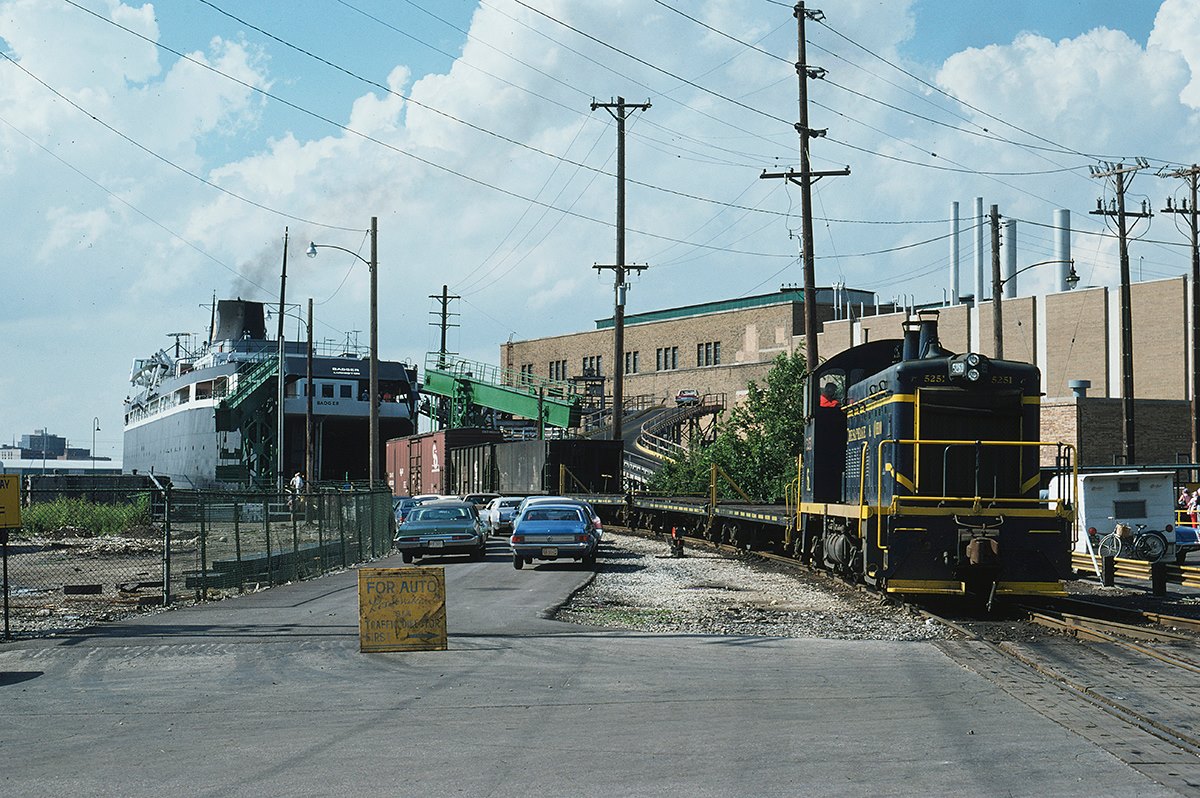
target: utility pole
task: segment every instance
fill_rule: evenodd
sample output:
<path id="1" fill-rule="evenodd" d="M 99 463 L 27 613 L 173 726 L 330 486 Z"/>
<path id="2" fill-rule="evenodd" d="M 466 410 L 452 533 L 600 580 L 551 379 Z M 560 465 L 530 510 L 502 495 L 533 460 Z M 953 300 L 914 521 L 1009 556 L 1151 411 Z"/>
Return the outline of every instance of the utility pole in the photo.
<path id="1" fill-rule="evenodd" d="M 1125 206 L 1125 190 L 1133 174 L 1149 165 L 1145 159 L 1138 158 L 1135 165 L 1127 166 L 1122 163 L 1106 163 L 1104 168 L 1090 167 L 1093 178 L 1114 178 L 1116 193 L 1115 207 L 1105 208 L 1102 200 L 1097 199 L 1097 209 L 1090 215 L 1111 216 L 1117 219 L 1120 260 L 1120 294 L 1122 383 L 1124 456 L 1126 465 L 1136 464 L 1135 451 L 1133 353 L 1130 267 L 1129 262 L 1126 219 L 1148 218 L 1152 215 L 1144 202 L 1142 212 L 1127 212 Z"/>
<path id="2" fill-rule="evenodd" d="M 1200 166 L 1193 165 L 1189 168 L 1183 168 L 1158 176 L 1185 179 L 1190 189 L 1190 208 L 1185 198 L 1181 206 L 1173 206 L 1172 200 L 1168 198 L 1163 213 L 1186 214 L 1190 227 L 1191 254 L 1192 258 L 1191 297 L 1192 366 L 1191 377 L 1192 463 L 1200 462 L 1200 237 L 1198 233 L 1198 184 L 1200 180 Z"/>
<path id="3" fill-rule="evenodd" d="M 604 107 L 617 122 L 617 221 L 616 264 L 611 266 L 594 265 L 597 270 L 611 269 L 615 272 L 614 291 L 614 352 L 613 375 L 613 440 L 622 440 L 624 356 L 624 317 L 625 295 L 629 285 L 625 282 L 627 270 L 640 272 L 648 267 L 644 265 L 626 265 L 625 260 L 625 120 L 636 110 L 647 110 L 652 106 L 649 102 L 638 104 L 627 104 L 623 97 L 618 97 L 615 103 L 597 103 L 594 99 L 591 104 L 591 111 Z"/>
<path id="4" fill-rule="evenodd" d="M 281 274 L 281 282 L 278 317 L 277 341 L 278 345 L 277 408 L 276 475 L 276 488 L 282 494 L 286 483 L 284 457 L 285 417 L 284 409 L 285 373 L 286 358 L 285 351 L 284 323 L 288 235 L 288 229 L 285 225 Z"/>
<path id="5" fill-rule="evenodd" d="M 989 218 L 990 222 L 992 266 L 992 288 L 994 355 L 995 359 L 1004 359 L 1003 342 L 1002 296 L 1001 298 L 1002 284 L 1000 258 L 999 214 L 998 206 L 993 204 L 990 208 Z"/>
<path id="6" fill-rule="evenodd" d="M 809 67 L 806 62 L 805 24 L 808 19 L 818 23 L 825 18 L 821 10 L 807 10 L 803 1 L 794 6 L 793 13 L 797 21 L 798 39 L 798 58 L 796 66 L 799 88 L 799 122 L 794 126 L 800 137 L 800 169 L 798 173 L 790 170 L 780 173 L 762 172 L 761 179 L 785 179 L 799 185 L 801 190 L 802 227 L 803 289 L 805 323 L 806 367 L 810 371 L 817 366 L 819 354 L 817 340 L 815 272 L 815 261 L 813 252 L 812 183 L 824 176 L 842 176 L 850 174 L 849 165 L 842 170 L 814 172 L 811 168 L 809 146 L 810 139 L 826 135 L 827 130 L 809 128 L 807 79 L 822 79 L 827 71 L 819 67 Z"/>
<path id="7" fill-rule="evenodd" d="M 314 422 L 313 407 L 314 400 L 313 393 L 313 306 L 314 300 L 310 296 L 308 300 L 307 313 L 307 346 L 306 369 L 306 419 L 305 423 L 306 439 L 305 466 L 305 484 L 306 492 L 311 492 L 311 487 L 315 478 Z"/>
<path id="8" fill-rule="evenodd" d="M 449 301 L 461 299 L 459 295 L 448 295 L 448 285 L 443 285 L 441 295 L 429 295 L 430 298 L 440 303 L 441 307 L 440 312 L 430 312 L 436 317 L 440 317 L 440 323 L 430 325 L 440 327 L 440 341 L 438 365 L 443 368 L 446 364 L 446 357 L 449 353 L 447 349 L 447 330 L 451 327 L 456 327 L 460 325 L 449 322 L 449 316 L 458 315 L 449 311 Z"/>

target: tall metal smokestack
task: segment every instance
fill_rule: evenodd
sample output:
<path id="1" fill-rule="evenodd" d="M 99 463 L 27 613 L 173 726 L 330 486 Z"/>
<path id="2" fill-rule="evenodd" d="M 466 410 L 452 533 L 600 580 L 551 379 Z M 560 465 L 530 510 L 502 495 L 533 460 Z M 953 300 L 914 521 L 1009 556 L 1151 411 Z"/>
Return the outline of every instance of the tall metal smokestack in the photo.
<path id="1" fill-rule="evenodd" d="M 985 296 L 984 268 L 985 248 L 985 230 L 988 223 L 984 213 L 984 199 L 980 197 L 975 199 L 975 276 L 974 287 L 976 308 L 982 302 Z"/>
<path id="2" fill-rule="evenodd" d="M 950 295 L 949 299 L 951 305 L 958 305 L 960 301 L 960 257 L 959 202 L 951 202 L 951 227 L 950 240 L 951 244 L 950 263 Z"/>
<path id="3" fill-rule="evenodd" d="M 1003 223 L 1003 229 L 1006 269 L 1005 267 L 1004 298 L 1011 299 L 1017 297 L 1017 283 L 1016 279 L 1017 265 L 1017 238 L 1016 221 L 1012 219 L 1006 219 Z"/>
<path id="4" fill-rule="evenodd" d="M 1070 269 L 1071 251 L 1071 229 L 1070 212 L 1067 208 L 1054 211 L 1054 225 L 1055 229 L 1054 246 L 1054 258 L 1060 261 L 1058 265 L 1058 291 L 1068 291 L 1067 277 Z"/>

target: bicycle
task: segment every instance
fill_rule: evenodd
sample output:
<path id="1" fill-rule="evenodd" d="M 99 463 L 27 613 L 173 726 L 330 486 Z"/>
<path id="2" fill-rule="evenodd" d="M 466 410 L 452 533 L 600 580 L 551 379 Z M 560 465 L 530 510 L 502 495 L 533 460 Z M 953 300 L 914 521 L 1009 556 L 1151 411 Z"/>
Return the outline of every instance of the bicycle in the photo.
<path id="1" fill-rule="evenodd" d="M 1100 538 L 1097 552 L 1100 557 L 1114 557 L 1144 560 L 1150 562 L 1156 562 L 1166 553 L 1168 545 L 1166 538 L 1162 533 L 1154 530 L 1146 531 L 1146 524 L 1136 524 L 1136 530 L 1131 529 L 1129 525 L 1118 523 L 1113 531 Z"/>

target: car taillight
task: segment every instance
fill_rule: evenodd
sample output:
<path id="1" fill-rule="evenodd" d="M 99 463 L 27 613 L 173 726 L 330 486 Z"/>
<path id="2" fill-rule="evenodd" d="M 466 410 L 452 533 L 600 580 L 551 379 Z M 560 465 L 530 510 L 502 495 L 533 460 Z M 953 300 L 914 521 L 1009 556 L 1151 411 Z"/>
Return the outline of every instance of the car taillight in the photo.
<path id="1" fill-rule="evenodd" d="M 590 536 L 586 534 L 577 535 L 577 542 L 584 543 L 589 541 Z"/>
<path id="2" fill-rule="evenodd" d="M 514 535 L 510 537 L 510 542 L 515 544 L 524 543 L 525 537 L 522 535 Z"/>

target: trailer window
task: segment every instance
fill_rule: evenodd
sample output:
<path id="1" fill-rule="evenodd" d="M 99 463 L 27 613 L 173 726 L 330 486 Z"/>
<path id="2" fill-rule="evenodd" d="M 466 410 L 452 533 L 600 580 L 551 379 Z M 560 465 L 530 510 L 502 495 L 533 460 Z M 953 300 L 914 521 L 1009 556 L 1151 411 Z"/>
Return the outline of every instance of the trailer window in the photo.
<path id="1" fill-rule="evenodd" d="M 1114 501 L 1114 517 L 1119 519 L 1140 518 L 1146 518 L 1147 516 L 1145 500 Z"/>
<path id="2" fill-rule="evenodd" d="M 1136 480 L 1119 480 L 1117 488 L 1118 492 L 1138 492 L 1140 489 L 1140 482 Z"/>

